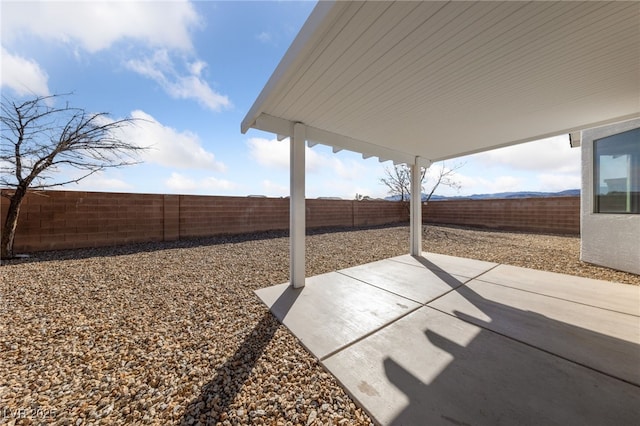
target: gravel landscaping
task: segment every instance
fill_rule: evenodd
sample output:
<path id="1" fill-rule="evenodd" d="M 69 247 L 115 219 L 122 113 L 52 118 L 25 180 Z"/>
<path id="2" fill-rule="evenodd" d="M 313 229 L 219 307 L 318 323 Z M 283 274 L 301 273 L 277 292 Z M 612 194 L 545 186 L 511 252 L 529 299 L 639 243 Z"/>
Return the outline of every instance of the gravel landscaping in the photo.
<path id="1" fill-rule="evenodd" d="M 287 281 L 289 269 L 288 238 L 282 233 L 95 249 L 38 253 L 30 259 L 12 261 L 0 267 L 0 424 L 159 424 L 167 424 L 368 425 L 370 419 L 281 324 L 275 320 L 254 294 L 253 290 Z M 424 250 L 434 252 L 639 285 L 640 277 L 579 262 L 579 237 L 481 231 L 429 225 L 424 236 Z M 307 276 L 314 275 L 407 253 L 409 232 L 407 225 L 353 231 L 317 232 L 307 238 Z"/>

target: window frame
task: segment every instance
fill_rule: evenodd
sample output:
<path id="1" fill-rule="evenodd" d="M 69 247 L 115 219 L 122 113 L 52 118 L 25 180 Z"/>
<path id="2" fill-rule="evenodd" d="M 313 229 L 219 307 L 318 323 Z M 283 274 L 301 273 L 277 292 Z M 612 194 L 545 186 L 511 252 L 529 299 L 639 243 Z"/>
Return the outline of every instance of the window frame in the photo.
<path id="1" fill-rule="evenodd" d="M 627 215 L 640 214 L 640 128 L 635 128 L 626 131 L 606 136 L 593 140 L 593 153 L 592 157 L 593 177 L 593 214 L 612 214 Z M 617 156 L 628 156 L 626 178 L 626 191 L 622 191 L 618 198 L 626 197 L 624 209 L 615 209 L 615 192 L 606 200 L 613 205 L 609 210 L 603 210 L 603 202 L 608 194 L 603 194 L 601 190 L 601 172 L 602 158 L 606 156 L 614 157 Z"/>

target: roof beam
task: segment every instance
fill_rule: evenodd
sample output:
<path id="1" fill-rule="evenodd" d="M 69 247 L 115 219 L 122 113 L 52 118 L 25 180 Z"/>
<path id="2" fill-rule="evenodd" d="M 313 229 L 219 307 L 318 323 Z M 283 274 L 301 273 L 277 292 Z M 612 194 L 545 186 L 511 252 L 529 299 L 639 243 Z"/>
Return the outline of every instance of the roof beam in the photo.
<path id="1" fill-rule="evenodd" d="M 291 122 L 291 121 L 276 117 L 263 113 L 258 116 L 251 127 L 260 130 L 276 134 L 279 140 L 281 140 L 292 136 L 292 128 L 295 123 Z M 246 134 L 246 131 L 242 132 Z"/>
<path id="2" fill-rule="evenodd" d="M 390 160 L 397 164 L 399 163 L 414 164 L 419 157 L 393 149 L 373 144 L 310 126 L 305 126 L 306 130 L 306 138 L 310 146 L 317 144 L 321 144 L 333 147 L 333 151 L 337 152 L 343 149 L 363 154 L 363 158 L 368 158 L 373 156 L 378 157 L 381 162 Z M 288 120 L 262 113 L 258 116 L 251 127 L 260 130 L 277 134 L 279 139 L 292 136 L 291 133 L 294 123 Z M 420 165 L 424 166 L 427 160 L 420 161 Z"/>

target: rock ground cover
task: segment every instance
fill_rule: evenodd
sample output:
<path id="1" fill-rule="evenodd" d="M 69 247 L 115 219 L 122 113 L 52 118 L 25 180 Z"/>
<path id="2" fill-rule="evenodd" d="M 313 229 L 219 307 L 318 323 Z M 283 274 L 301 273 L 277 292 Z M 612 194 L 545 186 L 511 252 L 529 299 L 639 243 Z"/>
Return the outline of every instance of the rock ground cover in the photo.
<path id="1" fill-rule="evenodd" d="M 0 424 L 177 424 L 258 424 L 279 425 L 342 424 L 369 425 L 370 419 L 281 324 L 276 321 L 253 293 L 255 289 L 288 281 L 288 240 L 284 234 L 269 234 L 96 249 L 37 253 L 30 259 L 12 261 L 0 267 Z M 579 237 L 481 231 L 449 227 L 429 226 L 425 233 L 424 250 L 638 285 L 640 277 L 579 262 Z M 314 275 L 407 253 L 409 232 L 406 226 L 362 230 L 315 233 L 307 238 L 307 276 Z"/>

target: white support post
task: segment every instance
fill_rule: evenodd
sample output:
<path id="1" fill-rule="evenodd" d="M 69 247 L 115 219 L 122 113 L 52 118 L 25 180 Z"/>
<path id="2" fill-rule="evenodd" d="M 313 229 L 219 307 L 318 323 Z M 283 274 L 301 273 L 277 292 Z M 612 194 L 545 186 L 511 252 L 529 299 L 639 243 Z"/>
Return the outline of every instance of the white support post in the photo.
<path id="1" fill-rule="evenodd" d="M 290 283 L 295 288 L 302 288 L 305 284 L 305 246 L 306 218 L 305 195 L 305 159 L 306 131 L 305 126 L 301 123 L 296 123 L 293 127 L 292 137 L 290 139 L 290 251 Z"/>
<path id="2" fill-rule="evenodd" d="M 422 256 L 422 204 L 421 200 L 422 196 L 421 173 L 421 167 L 417 158 L 416 161 L 410 165 L 411 175 L 411 187 L 410 210 L 410 254 L 413 256 Z"/>

